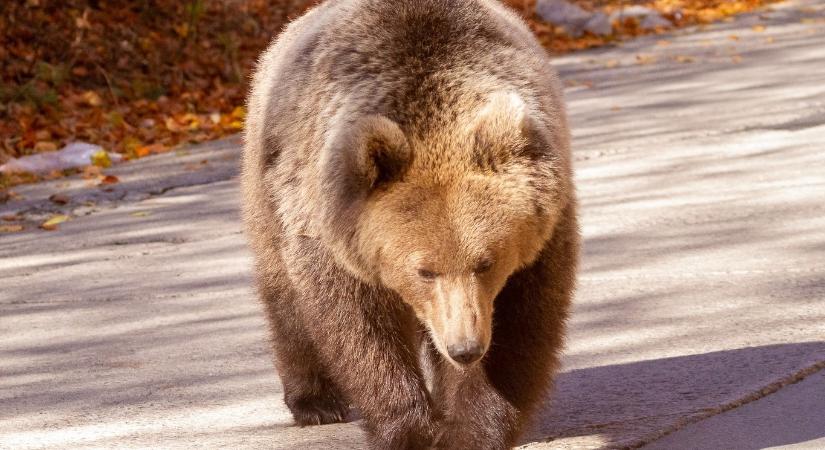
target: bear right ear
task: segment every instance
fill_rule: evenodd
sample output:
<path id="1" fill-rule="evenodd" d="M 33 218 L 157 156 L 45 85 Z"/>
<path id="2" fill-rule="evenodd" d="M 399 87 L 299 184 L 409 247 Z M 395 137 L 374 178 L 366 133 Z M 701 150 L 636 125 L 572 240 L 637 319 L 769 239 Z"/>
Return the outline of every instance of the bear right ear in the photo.
<path id="1" fill-rule="evenodd" d="M 332 247 L 343 263 L 353 271 L 368 279 L 372 271 L 366 269 L 367 264 L 354 255 L 353 249 L 357 247 L 357 224 L 369 195 L 377 189 L 401 178 L 412 161 L 408 141 L 398 125 L 385 117 L 373 115 L 360 118 L 354 122 L 347 123 L 332 132 L 320 155 L 320 172 L 321 185 L 320 214 L 323 225 L 321 234 Z"/>
<path id="2" fill-rule="evenodd" d="M 332 190 L 326 194 L 332 194 L 343 201 L 353 201 L 365 196 L 377 187 L 398 179 L 402 176 L 410 162 L 410 152 L 406 137 L 396 123 L 383 116 L 371 115 L 359 119 L 334 132 L 323 152 L 321 168 L 325 187 Z"/>
<path id="3" fill-rule="evenodd" d="M 410 163 L 411 156 L 407 139 L 397 124 L 384 116 L 370 115 L 348 123 L 333 132 L 326 145 L 322 150 L 320 165 L 321 172 L 322 206 L 324 221 L 328 226 L 351 226 L 357 218 L 362 206 L 368 195 L 376 189 L 402 177 Z"/>

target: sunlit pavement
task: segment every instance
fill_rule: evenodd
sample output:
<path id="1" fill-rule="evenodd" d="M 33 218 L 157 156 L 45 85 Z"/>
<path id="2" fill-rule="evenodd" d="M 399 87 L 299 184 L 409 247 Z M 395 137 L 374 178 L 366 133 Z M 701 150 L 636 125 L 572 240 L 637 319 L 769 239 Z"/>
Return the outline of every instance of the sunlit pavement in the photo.
<path id="1" fill-rule="evenodd" d="M 567 83 L 585 244 L 579 288 L 563 366 L 554 394 L 523 443 L 529 448 L 592 448 L 638 446 L 653 442 L 653 448 L 822 448 L 825 428 L 821 418 L 825 404 L 825 192 L 825 1 L 787 4 L 707 28 L 639 39 L 617 48 L 580 53 L 555 59 Z M 237 211 L 237 140 L 227 140 L 112 168 L 121 181 L 103 190 L 77 179 L 14 189 L 24 198 L 0 205 L 0 215 L 21 211 L 29 220 L 29 231 L 0 235 L 0 448 L 160 447 L 165 448 L 363 448 L 363 435 L 355 424 L 296 428 L 281 401 L 280 387 L 271 364 L 264 318 L 250 286 L 249 263 Z M 77 216 L 50 233 L 30 225 L 65 210 Z M 61 189 L 74 200 L 64 207 L 44 199 Z"/>

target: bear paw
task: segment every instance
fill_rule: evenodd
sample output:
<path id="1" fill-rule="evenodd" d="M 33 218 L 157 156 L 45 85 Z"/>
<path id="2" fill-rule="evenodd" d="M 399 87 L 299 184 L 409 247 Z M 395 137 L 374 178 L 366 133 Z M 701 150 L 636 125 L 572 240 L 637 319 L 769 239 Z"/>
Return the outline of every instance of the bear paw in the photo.
<path id="1" fill-rule="evenodd" d="M 350 407 L 338 398 L 331 396 L 324 396 L 322 397 L 305 397 L 297 399 L 293 402 L 289 402 L 288 406 L 296 422 L 300 426 L 306 426 L 319 425 L 344 422 Z"/>

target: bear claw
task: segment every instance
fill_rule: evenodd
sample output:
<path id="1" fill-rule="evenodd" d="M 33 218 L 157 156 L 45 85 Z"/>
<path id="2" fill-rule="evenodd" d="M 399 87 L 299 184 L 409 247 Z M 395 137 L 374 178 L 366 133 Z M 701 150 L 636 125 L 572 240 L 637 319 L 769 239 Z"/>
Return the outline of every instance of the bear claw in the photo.
<path id="1" fill-rule="evenodd" d="M 308 426 L 328 424 L 344 422 L 349 410 L 349 407 L 337 399 L 331 398 L 303 398 L 288 406 L 296 422 L 300 427 Z"/>

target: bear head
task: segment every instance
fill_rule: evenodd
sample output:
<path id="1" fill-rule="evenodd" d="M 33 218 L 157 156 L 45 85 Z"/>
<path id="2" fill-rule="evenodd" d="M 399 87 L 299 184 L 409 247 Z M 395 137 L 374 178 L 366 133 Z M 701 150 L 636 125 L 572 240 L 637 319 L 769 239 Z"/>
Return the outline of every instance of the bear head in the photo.
<path id="1" fill-rule="evenodd" d="M 380 114 L 360 117 L 333 133 L 321 157 L 323 239 L 342 266 L 361 280 L 393 290 L 407 303 L 430 332 L 431 340 L 440 353 L 459 368 L 482 358 L 492 339 L 494 302 L 510 276 L 535 260 L 549 238 L 563 199 L 559 163 L 552 148 L 551 130 L 531 114 L 528 105 L 515 93 L 496 93 L 470 112 L 463 126 L 442 127 L 434 133 L 405 133 L 397 123 Z"/>

